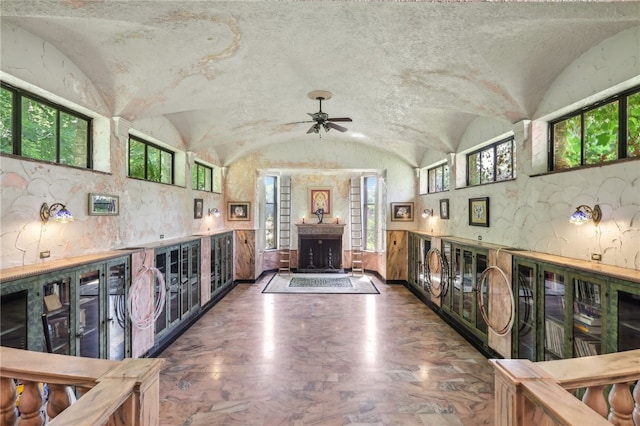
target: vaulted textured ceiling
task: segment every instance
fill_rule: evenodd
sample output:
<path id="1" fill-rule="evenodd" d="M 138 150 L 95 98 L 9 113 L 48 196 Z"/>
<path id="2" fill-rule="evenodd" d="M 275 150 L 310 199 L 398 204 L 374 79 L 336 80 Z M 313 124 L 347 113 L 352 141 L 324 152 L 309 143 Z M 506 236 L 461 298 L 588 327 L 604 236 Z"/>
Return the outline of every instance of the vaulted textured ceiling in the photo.
<path id="1" fill-rule="evenodd" d="M 589 48 L 621 31 L 640 24 L 640 3 L 636 2 L 490 2 L 363 2 L 317 1 L 313 2 L 213 1 L 49 1 L 3 0 L 0 6 L 3 24 L 10 23 L 46 40 L 68 57 L 95 83 L 112 115 L 133 120 L 163 115 L 175 125 L 191 152 L 213 148 L 223 163 L 228 164 L 244 154 L 271 144 L 288 143 L 319 136 L 306 134 L 309 124 L 286 124 L 310 119 L 307 113 L 317 112 L 318 104 L 306 95 L 317 88 L 333 92 L 333 98 L 322 105 L 329 116 L 352 117 L 347 133 L 332 132 L 321 137 L 371 145 L 399 156 L 412 165 L 418 165 L 427 150 L 454 152 L 468 125 L 478 117 L 512 123 L 532 116 L 547 89 L 560 72 Z"/>

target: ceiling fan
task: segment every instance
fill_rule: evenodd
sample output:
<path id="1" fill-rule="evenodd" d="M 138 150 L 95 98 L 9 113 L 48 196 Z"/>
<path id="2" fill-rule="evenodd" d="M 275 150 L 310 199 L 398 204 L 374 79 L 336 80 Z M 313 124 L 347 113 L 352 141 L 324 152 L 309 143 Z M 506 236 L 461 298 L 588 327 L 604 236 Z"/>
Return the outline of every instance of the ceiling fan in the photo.
<path id="1" fill-rule="evenodd" d="M 320 133 L 320 129 L 323 128 L 327 133 L 331 128 L 341 132 L 345 132 L 349 129 L 334 123 L 337 122 L 352 122 L 352 119 L 347 117 L 329 117 L 328 114 L 322 111 L 322 101 L 331 99 L 333 93 L 323 90 L 314 90 L 316 91 L 309 92 L 307 96 L 312 99 L 319 101 L 319 111 L 315 113 L 306 113 L 311 116 L 312 120 L 295 122 L 286 124 L 314 123 L 306 133 L 308 134 L 313 133 Z"/>

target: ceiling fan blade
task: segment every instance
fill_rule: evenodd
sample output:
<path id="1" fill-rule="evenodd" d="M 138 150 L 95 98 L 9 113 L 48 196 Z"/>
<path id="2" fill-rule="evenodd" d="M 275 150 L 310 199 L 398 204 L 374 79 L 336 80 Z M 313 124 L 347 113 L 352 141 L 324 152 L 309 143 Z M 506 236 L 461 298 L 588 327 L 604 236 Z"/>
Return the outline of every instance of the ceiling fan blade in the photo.
<path id="1" fill-rule="evenodd" d="M 316 124 L 312 125 L 310 129 L 306 132 L 307 134 L 314 133 L 319 133 L 319 126 L 316 122 Z"/>
<path id="2" fill-rule="evenodd" d="M 312 123 L 316 121 L 310 120 L 308 121 L 302 121 L 294 122 L 284 123 L 284 125 L 303 124 L 301 123 Z"/>
<path id="3" fill-rule="evenodd" d="M 328 118 L 327 121 L 342 122 L 352 122 L 352 119 L 347 117 L 340 117 L 338 118 Z"/>
<path id="4" fill-rule="evenodd" d="M 346 132 L 348 129 L 344 127 L 338 125 L 331 122 L 328 122 L 324 124 L 330 128 L 332 128 L 341 132 Z"/>

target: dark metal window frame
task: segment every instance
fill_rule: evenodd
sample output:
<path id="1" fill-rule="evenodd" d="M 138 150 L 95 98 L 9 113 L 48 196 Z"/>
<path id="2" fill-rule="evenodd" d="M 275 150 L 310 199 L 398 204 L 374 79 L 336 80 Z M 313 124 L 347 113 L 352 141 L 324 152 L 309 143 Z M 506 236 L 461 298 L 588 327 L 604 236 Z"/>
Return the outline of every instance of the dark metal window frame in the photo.
<path id="1" fill-rule="evenodd" d="M 443 163 L 439 165 L 428 169 L 427 170 L 427 193 L 434 193 L 445 192 L 450 189 L 450 169 L 447 163 Z M 430 175 L 432 171 L 436 171 L 438 169 L 442 169 L 442 179 L 441 184 L 442 190 L 436 192 L 435 188 L 432 188 L 431 183 Z M 449 177 L 449 186 L 445 187 L 444 180 L 445 174 L 445 169 Z"/>
<path id="2" fill-rule="evenodd" d="M 93 132 L 93 119 L 85 115 L 56 103 L 50 101 L 42 97 L 4 82 L 0 82 L 0 87 L 13 93 L 11 125 L 12 125 L 12 151 L 11 155 L 15 155 L 32 160 L 41 162 L 57 164 L 69 167 L 79 167 L 71 164 L 60 163 L 60 155 L 61 149 L 60 142 L 60 113 L 63 112 L 67 114 L 78 118 L 87 122 L 87 148 L 86 169 L 93 169 L 92 156 L 92 152 L 93 142 L 92 138 Z M 56 110 L 56 133 L 55 137 L 56 143 L 56 162 L 34 158 L 22 156 L 22 100 L 24 97 L 52 108 Z"/>
<path id="3" fill-rule="evenodd" d="M 515 172 L 516 158 L 514 136 L 509 136 L 507 137 L 476 150 L 467 154 L 466 159 L 466 182 L 467 186 L 477 186 L 494 183 L 510 181 L 516 179 Z M 492 150 L 493 164 L 493 181 L 481 182 L 473 185 L 470 181 L 470 157 L 476 154 L 479 154 L 490 149 Z M 511 167 L 511 177 L 508 179 L 496 180 L 497 172 L 497 158 L 496 151 L 496 147 L 510 141 L 512 146 Z"/>
<path id="4" fill-rule="evenodd" d="M 140 178 L 131 176 L 131 155 L 128 156 L 128 177 L 135 179 L 139 179 L 151 182 L 165 184 L 173 185 L 175 181 L 174 179 L 175 167 L 175 157 L 174 152 L 145 140 L 144 139 L 130 134 L 129 137 L 129 141 L 134 140 L 139 143 L 143 143 L 145 148 L 144 155 L 144 162 L 145 166 L 144 171 L 144 178 Z M 160 170 L 161 181 L 149 180 L 149 169 L 148 148 L 152 147 L 166 153 L 170 154 L 171 160 L 170 182 L 162 182 L 162 167 Z M 129 142 L 128 146 L 128 150 L 130 153 L 131 145 Z"/>
<path id="5" fill-rule="evenodd" d="M 574 170 L 585 167 L 593 167 L 594 165 L 607 164 L 627 158 L 628 130 L 627 114 L 628 102 L 628 98 L 633 95 L 640 93 L 640 86 L 627 90 L 564 115 L 549 122 L 548 135 L 548 160 L 547 171 L 559 171 Z M 618 159 L 610 161 L 590 164 L 585 164 L 585 134 L 584 115 L 589 112 L 615 102 L 618 101 Z M 580 117 L 581 129 L 581 146 L 580 165 L 571 168 L 556 170 L 554 166 L 555 162 L 554 154 L 555 152 L 555 125 L 566 120 L 575 117 Z"/>
<path id="6" fill-rule="evenodd" d="M 363 223 L 362 230 L 362 239 L 364 243 L 364 250 L 368 251 L 372 251 L 376 249 L 378 244 L 377 238 L 378 234 L 378 223 L 377 225 L 378 205 L 377 198 L 379 181 L 378 176 L 370 175 L 362 177 L 362 207 L 361 216 L 362 214 L 361 222 Z M 368 180 L 375 180 L 376 195 L 374 200 L 370 203 L 367 202 L 368 198 L 367 196 L 368 192 Z M 368 223 L 368 218 L 369 206 L 373 206 L 373 212 L 375 213 L 374 228 L 369 230 Z M 369 235 L 372 231 L 374 235 L 373 242 L 373 247 L 368 247 Z"/>
<path id="7" fill-rule="evenodd" d="M 200 182 L 199 178 L 201 173 L 209 175 L 210 188 L 201 188 L 197 186 L 193 189 L 202 191 L 213 192 L 213 168 L 197 161 L 195 161 L 194 165 L 196 176 L 195 175 L 196 181 L 196 186 Z M 205 178 L 205 184 L 206 182 L 206 176 Z M 192 178 L 193 180 L 193 175 Z"/>
<path id="8" fill-rule="evenodd" d="M 270 250 L 277 249 L 279 243 L 278 238 L 279 213 L 278 206 L 278 197 L 279 191 L 278 183 L 279 181 L 277 176 L 273 175 L 266 175 L 265 178 L 265 188 L 267 187 L 267 180 L 273 180 L 273 200 L 267 200 L 266 189 L 265 192 L 265 249 Z M 267 217 L 266 212 L 268 211 L 267 206 L 273 205 L 274 218 L 273 219 L 273 228 L 274 242 L 273 246 L 266 246 L 266 232 L 267 231 L 266 222 Z"/>

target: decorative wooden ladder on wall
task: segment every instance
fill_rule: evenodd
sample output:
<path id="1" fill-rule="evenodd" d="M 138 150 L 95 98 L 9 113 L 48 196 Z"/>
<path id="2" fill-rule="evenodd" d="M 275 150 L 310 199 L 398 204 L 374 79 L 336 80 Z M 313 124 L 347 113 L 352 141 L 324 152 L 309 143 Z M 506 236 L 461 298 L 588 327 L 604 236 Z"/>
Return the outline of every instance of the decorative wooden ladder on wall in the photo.
<path id="1" fill-rule="evenodd" d="M 280 218 L 279 227 L 278 254 L 279 264 L 278 273 L 291 273 L 290 259 L 291 229 L 291 176 L 280 176 L 280 199 L 279 206 Z"/>
<path id="2" fill-rule="evenodd" d="M 350 185 L 350 225 L 351 247 L 351 274 L 364 274 L 363 261 L 363 237 L 362 208 L 361 187 L 360 178 L 352 178 Z"/>

